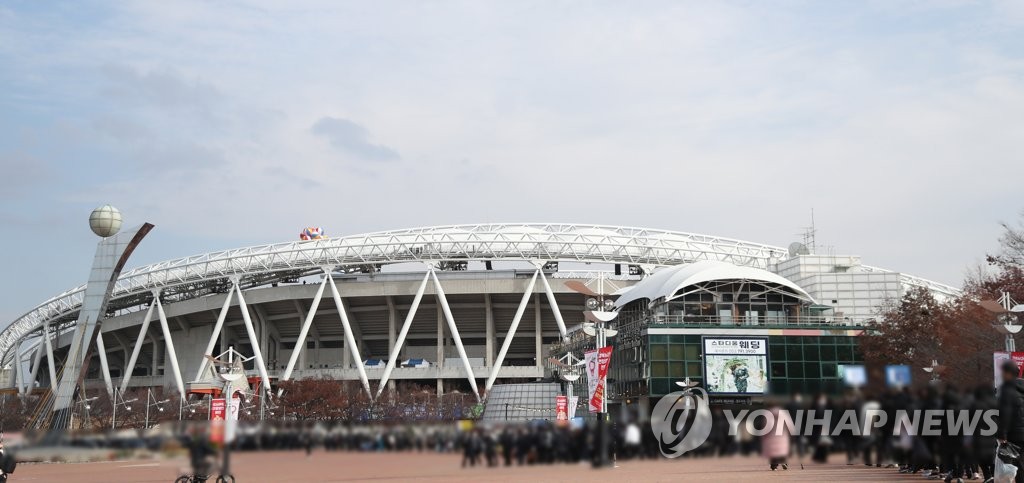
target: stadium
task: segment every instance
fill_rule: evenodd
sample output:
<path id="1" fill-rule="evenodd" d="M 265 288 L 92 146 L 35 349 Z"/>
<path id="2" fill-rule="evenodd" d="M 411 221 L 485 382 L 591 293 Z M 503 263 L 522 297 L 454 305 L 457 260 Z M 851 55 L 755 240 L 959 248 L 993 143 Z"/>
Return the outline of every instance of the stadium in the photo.
<path id="1" fill-rule="evenodd" d="M 438 395 L 457 390 L 486 401 L 494 386 L 558 380 L 558 357 L 594 347 L 581 329 L 589 296 L 577 288 L 605 284 L 619 314 L 609 384 L 611 403 L 662 396 L 681 378 L 725 384 L 703 364 L 707 337 L 762 339 L 769 344 L 759 370 L 762 383 L 786 382 L 785 390 L 816 388 L 840 377 L 834 366 L 858 361 L 852 341 L 885 301 L 901 297 L 910 287 L 924 287 L 941 299 L 959 293 L 958 288 L 861 263 L 859 256 L 819 255 L 800 243 L 787 248 L 714 236 L 641 228 L 572 224 L 513 223 L 425 227 L 328 238 L 314 230 L 296 241 L 205 253 L 124 270 L 117 279 L 86 374 L 87 387 L 124 391 L 130 388 L 161 387 L 182 395 L 208 393 L 204 383 L 207 357 L 232 348 L 250 357 L 244 366 L 253 384 L 275 387 L 278 381 L 319 377 L 355 382 L 372 398 L 403 380 L 435 387 Z M 49 391 L 68 349 L 85 290 L 84 284 L 50 298 L 7 325 L 0 335 L 0 391 L 23 394 Z M 734 396 L 765 389 L 754 383 L 724 387 L 720 393 Z M 510 414 L 506 405 L 503 418 L 527 418 L 529 414 Z M 537 407 L 554 406 L 545 393 Z"/>

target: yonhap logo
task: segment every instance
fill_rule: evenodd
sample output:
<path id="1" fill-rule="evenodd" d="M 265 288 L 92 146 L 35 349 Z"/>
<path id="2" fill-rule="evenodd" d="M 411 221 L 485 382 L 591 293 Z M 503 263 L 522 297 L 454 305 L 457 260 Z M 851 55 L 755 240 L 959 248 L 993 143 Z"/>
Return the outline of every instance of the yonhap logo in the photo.
<path id="1" fill-rule="evenodd" d="M 693 388 L 686 391 L 673 392 L 662 398 L 654 407 L 651 418 L 651 425 L 654 435 L 658 439 L 660 452 L 668 458 L 674 458 L 698 447 L 708 439 L 712 428 L 712 416 L 706 391 L 700 388 Z"/>

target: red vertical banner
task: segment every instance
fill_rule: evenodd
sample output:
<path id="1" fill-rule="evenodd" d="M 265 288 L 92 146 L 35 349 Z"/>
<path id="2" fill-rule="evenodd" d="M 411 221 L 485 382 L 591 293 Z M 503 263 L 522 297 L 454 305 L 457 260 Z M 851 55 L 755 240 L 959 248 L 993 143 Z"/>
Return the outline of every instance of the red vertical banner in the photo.
<path id="1" fill-rule="evenodd" d="M 220 398 L 211 399 L 210 412 L 210 418 L 211 424 L 210 439 L 212 443 L 223 443 L 225 439 L 225 421 L 227 414 L 227 404 L 226 399 Z"/>
<path id="2" fill-rule="evenodd" d="M 1020 371 L 1019 377 L 1024 377 L 1024 352 L 1015 352 L 995 351 L 993 355 L 994 385 L 998 387 L 1002 384 L 1001 367 L 1003 363 L 1008 360 L 1012 360 L 1018 367 Z"/>
<path id="3" fill-rule="evenodd" d="M 560 395 L 556 397 L 556 421 L 561 422 L 567 422 L 569 418 L 568 415 L 568 397 L 566 396 Z"/>
<path id="4" fill-rule="evenodd" d="M 593 413 L 601 412 L 603 408 L 606 391 L 606 380 L 613 348 L 610 346 L 606 346 L 594 351 L 585 352 L 585 361 L 588 378 L 589 400 L 589 411 Z"/>

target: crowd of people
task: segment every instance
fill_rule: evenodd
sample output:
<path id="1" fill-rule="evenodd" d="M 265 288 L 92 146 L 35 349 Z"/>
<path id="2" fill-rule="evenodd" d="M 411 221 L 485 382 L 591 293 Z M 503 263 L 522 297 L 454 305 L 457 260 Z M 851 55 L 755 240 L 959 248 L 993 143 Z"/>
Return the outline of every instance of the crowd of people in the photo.
<path id="1" fill-rule="evenodd" d="M 842 398 L 819 397 L 807 403 L 798 395 L 786 403 L 774 405 L 773 412 L 784 410 L 790 415 L 802 410 L 831 411 L 833 429 L 837 426 L 835 419 L 848 410 L 855 411 L 863 420 L 866 413 L 884 413 L 880 426 L 864 425 L 869 431 L 851 431 L 823 432 L 809 436 L 803 435 L 770 433 L 760 439 L 762 454 L 768 458 L 771 469 L 787 468 L 789 459 L 796 455 L 802 465 L 805 456 L 814 462 L 825 463 L 830 453 L 838 452 L 845 457 L 847 465 L 861 465 L 892 468 L 901 473 L 920 474 L 929 479 L 962 482 L 966 480 L 994 481 L 997 460 L 1024 469 L 1024 460 L 1017 455 L 1024 446 L 1024 379 L 1019 378 L 1019 367 L 1008 360 L 1000 369 L 1003 382 L 997 391 L 986 383 L 968 391 L 936 381 L 917 391 L 906 389 L 890 389 L 874 396 L 853 391 Z M 990 411 L 998 411 L 994 433 L 979 425 L 972 431 L 956 431 L 957 423 L 949 419 L 961 414 L 977 417 Z M 931 434 L 896 426 L 909 422 L 900 418 L 900 413 L 913 415 L 915 411 L 924 414 L 938 411 L 937 430 Z M 710 450 L 725 454 L 729 445 L 720 435 L 711 437 L 703 450 Z M 1015 482 L 1024 482 L 1024 470 L 1016 472 Z M 752 438 L 744 436 L 743 428 L 739 428 L 741 445 Z M 1001 447 L 1012 448 L 997 459 L 997 450 Z M 720 432 L 729 428 L 720 421 L 714 427 Z"/>

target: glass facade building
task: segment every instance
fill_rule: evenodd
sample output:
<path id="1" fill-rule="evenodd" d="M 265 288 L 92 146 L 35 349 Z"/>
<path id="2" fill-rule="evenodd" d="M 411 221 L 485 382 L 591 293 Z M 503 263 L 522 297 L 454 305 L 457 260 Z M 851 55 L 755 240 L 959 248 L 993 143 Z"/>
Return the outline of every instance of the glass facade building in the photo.
<path id="1" fill-rule="evenodd" d="M 698 262 L 687 266 L 674 267 L 642 281 L 619 296 L 617 303 L 618 315 L 613 323 L 618 332 L 612 343 L 614 350 L 608 377 L 609 400 L 613 404 L 660 397 L 679 390 L 677 383 L 695 382 L 706 388 L 714 401 L 737 403 L 757 402 L 767 395 L 837 393 L 844 389 L 843 366 L 863 364 L 857 349 L 857 337 L 863 329 L 846 318 L 836 318 L 829 308 L 820 305 L 796 284 L 769 272 L 717 263 Z M 578 356 L 593 348 L 593 339 L 576 329 L 565 343 L 555 347 L 552 355 L 557 358 L 569 351 Z M 738 341 L 730 344 L 738 348 L 753 344 L 757 349 L 749 354 L 707 353 L 718 341 Z M 577 381 L 576 394 L 586 394 L 585 381 Z"/>

